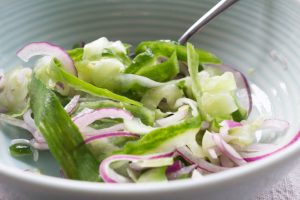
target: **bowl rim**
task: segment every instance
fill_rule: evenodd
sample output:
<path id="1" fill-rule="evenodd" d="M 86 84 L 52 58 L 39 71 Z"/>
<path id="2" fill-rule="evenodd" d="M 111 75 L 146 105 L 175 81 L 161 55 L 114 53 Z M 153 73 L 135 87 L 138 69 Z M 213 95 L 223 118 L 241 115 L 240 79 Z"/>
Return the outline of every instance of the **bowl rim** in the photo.
<path id="1" fill-rule="evenodd" d="M 156 192 L 154 193 L 176 192 L 189 189 L 203 189 L 211 187 L 211 186 L 216 187 L 216 185 L 246 177 L 254 173 L 262 171 L 274 165 L 276 165 L 290 159 L 297 154 L 300 153 L 300 141 L 296 141 L 296 142 L 282 151 L 261 160 L 242 166 L 214 174 L 208 175 L 204 178 L 198 179 L 190 179 L 161 183 L 150 183 L 130 184 L 132 183 L 121 184 L 123 187 L 116 187 L 116 184 L 110 183 L 99 183 L 66 179 L 44 175 L 29 173 L 25 173 L 21 169 L 8 167 L 4 164 L 0 164 L 0 175 L 2 174 L 9 178 L 29 184 L 46 187 L 56 190 L 70 191 L 78 191 L 82 193 L 89 192 L 87 193 L 102 194 L 113 194 L 111 193 L 126 195 L 139 194 L 147 192 L 147 193 Z"/>

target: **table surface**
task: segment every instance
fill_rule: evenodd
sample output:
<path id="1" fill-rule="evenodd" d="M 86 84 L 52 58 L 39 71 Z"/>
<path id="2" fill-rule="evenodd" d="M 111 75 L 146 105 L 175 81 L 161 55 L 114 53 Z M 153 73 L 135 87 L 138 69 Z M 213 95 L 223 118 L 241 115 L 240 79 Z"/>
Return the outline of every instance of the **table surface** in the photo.
<path id="1" fill-rule="evenodd" d="M 275 185 L 271 190 L 262 192 L 262 193 L 257 196 L 256 200 L 300 200 L 300 164 L 297 165 L 286 177 Z"/>

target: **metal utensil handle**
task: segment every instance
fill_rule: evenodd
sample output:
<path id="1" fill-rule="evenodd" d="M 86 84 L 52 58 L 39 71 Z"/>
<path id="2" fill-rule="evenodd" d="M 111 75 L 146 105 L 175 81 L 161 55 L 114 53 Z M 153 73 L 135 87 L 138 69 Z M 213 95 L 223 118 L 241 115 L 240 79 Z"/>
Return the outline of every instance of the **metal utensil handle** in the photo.
<path id="1" fill-rule="evenodd" d="M 190 38 L 192 36 L 198 31 L 202 28 L 213 19 L 228 8 L 233 4 L 237 2 L 239 0 L 222 0 L 218 3 L 206 13 L 198 20 L 182 35 L 178 41 L 181 44 L 185 44 Z"/>

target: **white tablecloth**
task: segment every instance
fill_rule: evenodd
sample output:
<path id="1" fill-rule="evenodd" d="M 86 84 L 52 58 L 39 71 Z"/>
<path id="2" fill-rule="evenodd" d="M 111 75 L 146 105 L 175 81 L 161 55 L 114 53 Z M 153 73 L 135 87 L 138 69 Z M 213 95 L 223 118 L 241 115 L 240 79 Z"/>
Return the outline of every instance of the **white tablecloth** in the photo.
<path id="1" fill-rule="evenodd" d="M 256 200 L 300 200 L 300 164 L 293 169 L 286 177 L 274 186 L 271 190 L 262 192 L 263 193 L 259 194 Z"/>

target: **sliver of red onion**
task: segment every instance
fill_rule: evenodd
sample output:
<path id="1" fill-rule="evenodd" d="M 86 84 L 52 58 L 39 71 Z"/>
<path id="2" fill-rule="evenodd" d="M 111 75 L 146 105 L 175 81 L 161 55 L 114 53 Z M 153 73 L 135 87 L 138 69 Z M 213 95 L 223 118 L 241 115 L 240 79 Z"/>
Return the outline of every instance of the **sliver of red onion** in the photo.
<path id="1" fill-rule="evenodd" d="M 251 162 L 255 161 L 268 157 L 277 153 L 287 148 L 297 142 L 300 138 L 300 130 L 288 143 L 284 145 L 277 148 L 270 152 L 264 152 L 249 154 L 243 154 L 244 160 L 248 161 L 246 162 Z"/>
<path id="2" fill-rule="evenodd" d="M 78 104 L 80 99 L 80 95 L 75 95 L 70 101 L 64 108 L 65 110 L 69 115 L 73 113 L 75 110 Z"/>
<path id="3" fill-rule="evenodd" d="M 280 132 L 285 131 L 289 128 L 289 123 L 287 121 L 276 119 L 266 119 L 263 121 L 262 128 L 265 129 L 270 129 L 275 130 Z"/>
<path id="4" fill-rule="evenodd" d="M 130 161 L 132 162 L 142 160 L 151 159 L 149 160 L 156 159 L 171 157 L 173 156 L 173 152 L 169 152 L 167 153 L 158 154 L 145 156 L 125 155 L 114 155 L 107 158 L 102 161 L 99 167 L 99 173 L 104 182 L 111 183 L 125 183 L 132 182 L 132 180 L 127 177 L 121 175 L 114 171 L 110 166 L 111 163 L 118 161 Z"/>
<path id="5" fill-rule="evenodd" d="M 176 172 L 177 171 L 184 167 L 184 164 L 181 162 L 183 161 L 177 160 L 172 164 L 174 165 L 169 166 L 166 171 L 167 174 L 170 173 Z"/>
<path id="6" fill-rule="evenodd" d="M 239 154 L 234 148 L 225 142 L 219 134 L 212 134 L 212 137 L 214 141 L 222 153 L 230 159 L 235 163 L 238 165 L 243 165 L 247 163 Z"/>
<path id="7" fill-rule="evenodd" d="M 104 108 L 102 109 L 92 110 L 88 110 L 88 112 L 86 112 L 73 118 L 73 122 L 81 129 L 85 128 L 86 127 L 97 120 L 99 120 L 105 118 L 121 118 L 124 120 L 129 120 L 133 119 L 133 116 L 129 112 L 122 109 L 112 108 Z"/>
<path id="8" fill-rule="evenodd" d="M 211 173 L 223 171 L 229 169 L 229 168 L 222 167 L 212 164 L 204 159 L 197 157 L 191 152 L 187 146 L 183 146 L 181 147 L 177 147 L 176 152 L 183 158 L 188 162 L 191 164 L 196 164 L 198 167 L 207 172 L 209 172 Z"/>
<path id="9" fill-rule="evenodd" d="M 46 42 L 34 42 L 27 45 L 22 48 L 17 52 L 17 56 L 25 62 L 28 62 L 32 57 L 37 56 L 49 56 L 54 57 L 59 60 L 67 72 L 76 76 L 77 76 L 77 71 L 74 65 L 73 61 L 70 56 L 66 53 L 64 49 L 59 46 Z"/>
<path id="10" fill-rule="evenodd" d="M 197 166 L 196 164 L 192 164 L 194 165 L 186 166 L 185 166 L 176 171 L 167 173 L 167 176 L 168 180 L 175 180 L 179 178 L 181 176 L 188 175 L 192 173 L 193 171 Z"/>
<path id="11" fill-rule="evenodd" d="M 81 132 L 85 135 L 83 136 L 89 137 L 100 134 L 102 134 L 110 132 L 116 132 L 120 131 L 125 129 L 123 128 L 125 128 L 123 123 L 119 123 L 121 124 L 117 124 L 107 128 L 100 129 L 96 129 L 89 127 L 87 127 L 83 129 L 81 129 Z"/>
<path id="12" fill-rule="evenodd" d="M 107 138 L 116 137 L 137 137 L 137 139 L 140 135 L 132 133 L 126 132 L 110 132 L 112 133 L 107 133 L 94 135 L 85 139 L 84 142 L 86 144 L 92 142 L 96 140 Z"/>
<path id="13" fill-rule="evenodd" d="M 46 143 L 44 138 L 43 136 L 38 130 L 32 117 L 31 116 L 32 112 L 30 108 L 29 110 L 24 113 L 23 118 L 24 122 L 30 127 L 31 131 L 30 131 L 32 135 L 38 144 L 39 143 Z"/>

